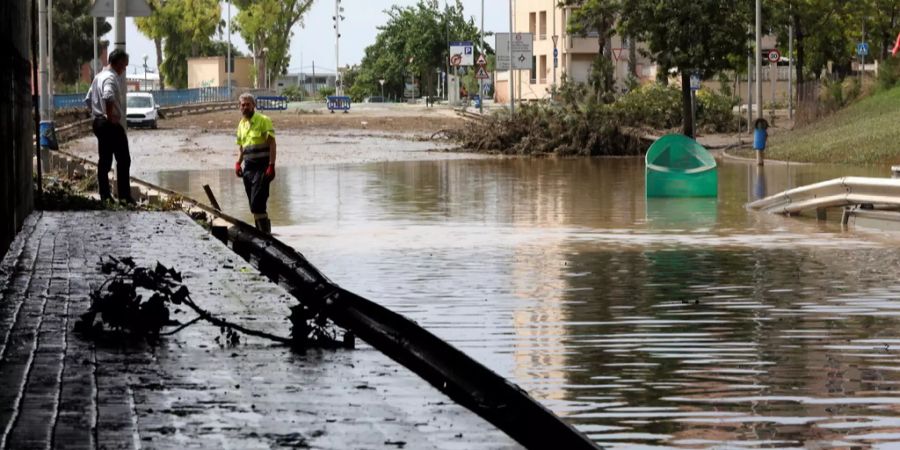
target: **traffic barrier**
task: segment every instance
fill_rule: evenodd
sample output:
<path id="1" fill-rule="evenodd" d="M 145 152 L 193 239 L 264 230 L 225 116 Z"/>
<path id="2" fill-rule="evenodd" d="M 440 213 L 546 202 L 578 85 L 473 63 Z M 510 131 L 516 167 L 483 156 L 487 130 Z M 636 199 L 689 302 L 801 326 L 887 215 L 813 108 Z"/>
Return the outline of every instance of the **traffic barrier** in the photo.
<path id="1" fill-rule="evenodd" d="M 818 214 L 828 208 L 864 204 L 900 206 L 900 179 L 857 177 L 843 177 L 788 190 L 766 198 L 752 202 L 747 206 L 751 209 L 778 214 L 798 214 L 805 210 L 816 210 Z"/>
<path id="2" fill-rule="evenodd" d="M 350 110 L 351 105 L 351 101 L 350 97 L 346 96 L 327 96 L 327 107 L 332 113 L 337 110 L 347 112 Z"/>
<path id="3" fill-rule="evenodd" d="M 260 96 L 256 97 L 257 109 L 262 110 L 287 110 L 288 104 L 288 100 L 286 96 Z"/>
<path id="4" fill-rule="evenodd" d="M 141 91 L 153 94 L 156 104 L 163 106 L 178 106 L 190 104 L 219 102 L 231 100 L 231 94 L 227 87 L 207 87 L 203 88 L 199 88 L 172 90 L 161 90 Z M 66 109 L 75 109 L 86 108 L 84 101 L 86 93 L 77 93 L 73 94 L 58 94 L 53 96 L 54 108 L 59 110 Z"/>

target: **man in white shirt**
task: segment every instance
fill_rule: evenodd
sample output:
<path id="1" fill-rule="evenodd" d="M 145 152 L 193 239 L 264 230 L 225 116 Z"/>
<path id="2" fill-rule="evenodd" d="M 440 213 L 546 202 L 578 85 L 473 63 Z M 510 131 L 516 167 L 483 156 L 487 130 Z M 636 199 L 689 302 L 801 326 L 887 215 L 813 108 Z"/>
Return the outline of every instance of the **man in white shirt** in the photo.
<path id="1" fill-rule="evenodd" d="M 123 108 L 126 91 L 122 76 L 127 68 L 129 57 L 123 50 L 115 49 L 108 57 L 109 65 L 94 78 L 85 100 L 91 111 L 93 119 L 93 131 L 98 141 L 99 160 L 98 165 L 98 183 L 101 200 L 111 200 L 108 173 L 112 166 L 113 156 L 117 163 L 117 188 L 119 201 L 134 204 L 130 191 L 130 156 L 127 137 L 125 131 L 126 110 Z"/>

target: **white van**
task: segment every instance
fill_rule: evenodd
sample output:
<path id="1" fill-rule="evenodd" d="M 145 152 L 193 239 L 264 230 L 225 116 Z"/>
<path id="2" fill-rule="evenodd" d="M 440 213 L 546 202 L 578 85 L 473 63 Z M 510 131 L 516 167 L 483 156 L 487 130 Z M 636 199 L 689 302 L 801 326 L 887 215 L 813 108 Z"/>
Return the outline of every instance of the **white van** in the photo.
<path id="1" fill-rule="evenodd" d="M 126 118 L 128 126 L 148 126 L 153 129 L 157 129 L 158 111 L 158 106 L 155 102 L 153 95 L 147 92 L 127 92 Z"/>

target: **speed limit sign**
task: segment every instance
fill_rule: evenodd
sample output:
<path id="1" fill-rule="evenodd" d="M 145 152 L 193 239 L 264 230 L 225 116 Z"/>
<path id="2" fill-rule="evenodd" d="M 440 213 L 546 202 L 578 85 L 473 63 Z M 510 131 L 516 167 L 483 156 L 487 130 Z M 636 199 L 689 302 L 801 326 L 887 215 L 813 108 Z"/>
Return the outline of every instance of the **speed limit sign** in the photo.
<path id="1" fill-rule="evenodd" d="M 772 49 L 767 51 L 767 57 L 768 61 L 772 62 L 776 62 L 780 61 L 781 56 L 780 52 L 776 49 Z"/>

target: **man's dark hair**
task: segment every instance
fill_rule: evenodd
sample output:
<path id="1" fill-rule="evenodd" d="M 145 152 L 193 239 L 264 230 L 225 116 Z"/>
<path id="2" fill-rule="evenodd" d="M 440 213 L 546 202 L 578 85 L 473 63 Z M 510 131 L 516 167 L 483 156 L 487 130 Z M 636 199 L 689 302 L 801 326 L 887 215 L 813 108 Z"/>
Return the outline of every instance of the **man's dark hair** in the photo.
<path id="1" fill-rule="evenodd" d="M 128 54 L 123 50 L 119 49 L 115 49 L 110 53 L 108 57 L 108 61 L 110 65 L 118 64 L 119 62 L 124 60 L 128 60 L 129 58 Z"/>

